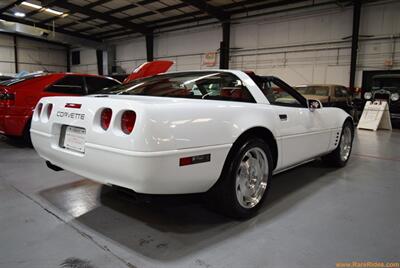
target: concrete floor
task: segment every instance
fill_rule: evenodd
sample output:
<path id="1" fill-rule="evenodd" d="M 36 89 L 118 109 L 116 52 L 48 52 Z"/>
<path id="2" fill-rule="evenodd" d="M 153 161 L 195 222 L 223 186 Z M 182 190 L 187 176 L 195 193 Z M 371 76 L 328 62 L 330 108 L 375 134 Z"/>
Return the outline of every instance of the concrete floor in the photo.
<path id="1" fill-rule="evenodd" d="M 391 132 L 383 131 L 376 132 L 358 131 L 352 157 L 345 168 L 336 170 L 324 166 L 317 161 L 273 177 L 271 192 L 259 216 L 244 222 L 233 221 L 205 209 L 196 197 L 168 198 L 149 204 L 136 201 L 130 196 L 67 172 L 54 172 L 48 169 L 33 150 L 1 138 L 0 146 L 0 267 L 14 268 L 23 267 L 86 267 L 206 267 L 335 267 L 335 262 L 350 261 L 400 261 L 400 130 Z"/>

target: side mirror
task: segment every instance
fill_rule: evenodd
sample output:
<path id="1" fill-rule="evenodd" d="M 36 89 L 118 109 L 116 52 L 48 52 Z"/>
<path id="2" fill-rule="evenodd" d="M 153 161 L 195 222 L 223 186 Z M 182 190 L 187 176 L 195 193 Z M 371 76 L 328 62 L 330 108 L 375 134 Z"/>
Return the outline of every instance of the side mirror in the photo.
<path id="1" fill-rule="evenodd" d="M 321 109 L 323 107 L 321 102 L 319 100 L 309 99 L 307 101 L 308 109 L 313 112 L 314 111 L 317 109 Z"/>

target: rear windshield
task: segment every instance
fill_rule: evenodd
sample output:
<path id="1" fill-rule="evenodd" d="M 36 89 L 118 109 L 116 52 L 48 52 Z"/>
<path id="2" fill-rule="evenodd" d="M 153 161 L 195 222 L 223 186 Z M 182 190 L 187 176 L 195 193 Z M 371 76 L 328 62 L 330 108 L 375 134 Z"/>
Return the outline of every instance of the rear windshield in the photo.
<path id="1" fill-rule="evenodd" d="M 43 76 L 48 74 L 44 73 L 41 73 L 39 74 L 34 74 L 28 75 L 18 78 L 14 78 L 9 80 L 3 81 L 0 82 L 0 85 L 7 86 L 11 86 L 20 83 L 24 81 L 30 80 L 35 78 L 38 77 Z"/>
<path id="2" fill-rule="evenodd" d="M 254 102 L 253 98 L 248 90 L 240 79 L 231 73 L 214 71 L 208 71 L 206 72 L 185 72 L 157 75 L 149 78 L 139 79 L 126 84 L 120 85 L 100 91 L 99 94 L 135 95 L 148 96 L 186 98 L 201 99 L 227 100 L 249 102 Z"/>
<path id="3" fill-rule="evenodd" d="M 301 94 L 304 95 L 311 95 L 324 96 L 328 96 L 329 94 L 329 87 L 321 86 L 299 86 L 294 88 Z"/>

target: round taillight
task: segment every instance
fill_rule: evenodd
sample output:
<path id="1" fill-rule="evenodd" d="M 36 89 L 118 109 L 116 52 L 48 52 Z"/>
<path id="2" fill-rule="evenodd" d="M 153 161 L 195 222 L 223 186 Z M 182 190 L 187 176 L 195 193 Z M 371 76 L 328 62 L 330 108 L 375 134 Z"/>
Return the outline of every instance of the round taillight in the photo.
<path id="1" fill-rule="evenodd" d="M 101 123 L 101 127 L 105 130 L 107 130 L 109 128 L 112 116 L 112 110 L 109 108 L 105 108 L 101 113 L 101 117 L 100 119 Z"/>
<path id="2" fill-rule="evenodd" d="M 135 124 L 136 118 L 136 113 L 133 111 L 126 111 L 122 114 L 121 121 L 121 127 L 122 131 L 126 134 L 130 134 L 133 130 Z"/>
<path id="3" fill-rule="evenodd" d="M 52 104 L 48 104 L 47 109 L 47 118 L 51 118 L 50 117 L 53 107 L 53 105 Z"/>

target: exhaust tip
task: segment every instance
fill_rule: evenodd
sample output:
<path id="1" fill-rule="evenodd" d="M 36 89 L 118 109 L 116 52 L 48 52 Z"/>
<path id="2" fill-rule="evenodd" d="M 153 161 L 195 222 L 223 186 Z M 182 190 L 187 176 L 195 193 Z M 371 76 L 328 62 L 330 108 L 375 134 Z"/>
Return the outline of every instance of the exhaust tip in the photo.
<path id="1" fill-rule="evenodd" d="M 49 161 L 46 161 L 46 163 L 47 167 L 53 170 L 59 172 L 57 171 L 62 171 L 63 169 L 53 164 Z"/>

